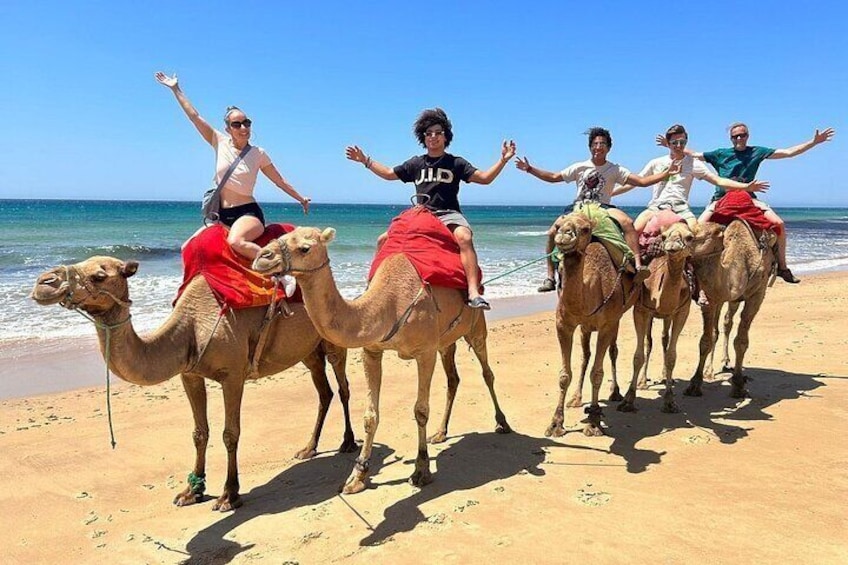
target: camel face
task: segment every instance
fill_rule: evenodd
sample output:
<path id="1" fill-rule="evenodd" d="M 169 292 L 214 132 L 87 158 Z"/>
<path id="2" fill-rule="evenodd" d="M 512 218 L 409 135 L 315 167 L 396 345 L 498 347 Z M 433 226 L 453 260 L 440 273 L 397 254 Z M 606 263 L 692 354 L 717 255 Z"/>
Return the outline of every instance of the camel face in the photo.
<path id="1" fill-rule="evenodd" d="M 586 248 L 591 240 L 592 228 L 591 222 L 581 214 L 570 214 L 563 217 L 554 239 L 556 247 L 564 254 L 567 254 L 576 252 L 580 253 Z"/>
<path id="2" fill-rule="evenodd" d="M 724 234 L 723 227 L 718 224 L 709 222 L 705 224 L 699 224 L 698 229 L 694 236 L 691 247 L 691 254 L 694 259 L 722 251 L 724 244 L 723 238 Z"/>
<path id="3" fill-rule="evenodd" d="M 326 245 L 335 237 L 335 229 L 327 228 L 322 232 L 316 228 L 300 227 L 287 234 L 271 242 L 261 249 L 253 263 L 252 269 L 262 274 L 291 273 L 295 274 L 314 271 L 328 263 L 328 259 Z"/>
<path id="4" fill-rule="evenodd" d="M 662 233 L 663 251 L 667 254 L 672 255 L 682 253 L 689 254 L 695 237 L 689 226 L 681 221 L 669 227 Z"/>
<path id="5" fill-rule="evenodd" d="M 67 308 L 80 308 L 92 314 L 103 313 L 112 308 L 118 301 L 129 302 L 126 279 L 137 272 L 138 263 L 134 261 L 123 262 L 115 258 L 95 256 L 74 265 L 57 267 L 39 276 L 30 297 L 41 305 L 50 305 L 58 303 Z"/>

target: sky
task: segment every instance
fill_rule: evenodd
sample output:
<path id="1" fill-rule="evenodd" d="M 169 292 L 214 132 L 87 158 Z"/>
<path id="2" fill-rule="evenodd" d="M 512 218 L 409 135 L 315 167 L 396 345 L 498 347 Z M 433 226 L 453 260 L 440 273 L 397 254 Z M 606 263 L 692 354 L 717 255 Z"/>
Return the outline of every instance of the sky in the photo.
<path id="1" fill-rule="evenodd" d="M 764 162 L 758 175 L 773 185 L 765 200 L 776 206 L 848 206 L 845 176 L 838 167 L 846 162 L 848 79 L 848 6 L 839 2 L 580 2 L 269 2 L 4 1 L 0 6 L 0 68 L 4 134 L 0 143 L 0 198 L 198 200 L 212 183 L 214 153 L 183 114 L 169 90 L 154 81 L 154 72 L 177 73 L 183 90 L 208 122 L 221 130 L 224 107 L 238 104 L 254 122 L 252 143 L 263 147 L 293 186 L 316 203 L 405 203 L 413 186 L 384 181 L 343 156 L 345 145 L 358 144 L 377 161 L 393 166 L 422 151 L 410 129 L 421 109 L 442 106 L 453 122 L 454 139 L 449 150 L 486 169 L 498 159 L 502 139 L 513 139 L 535 167 L 556 171 L 589 157 L 585 129 L 598 124 L 611 130 L 614 143 L 609 158 L 635 172 L 668 150 L 654 146 L 654 137 L 676 122 L 686 125 L 693 150 L 729 147 L 727 125 L 744 120 L 751 130 L 750 144 L 784 148 L 810 140 L 816 128 L 835 127 L 836 139 L 793 159 Z M 565 205 L 576 193 L 575 185 L 544 183 L 509 165 L 492 185 L 462 185 L 462 204 Z M 258 202 L 294 202 L 264 178 L 256 185 Z M 650 191 L 636 189 L 614 201 L 622 205 L 644 205 Z M 691 203 L 702 206 L 713 192 L 710 184 L 695 182 Z"/>

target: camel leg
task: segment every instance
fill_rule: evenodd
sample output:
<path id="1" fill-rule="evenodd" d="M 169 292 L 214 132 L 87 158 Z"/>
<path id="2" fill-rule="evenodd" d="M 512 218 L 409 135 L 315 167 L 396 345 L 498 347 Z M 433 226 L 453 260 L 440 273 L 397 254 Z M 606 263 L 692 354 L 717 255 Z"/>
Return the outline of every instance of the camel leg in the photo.
<path id="1" fill-rule="evenodd" d="M 431 473 L 429 467 L 429 457 L 427 447 L 426 427 L 429 419 L 429 404 L 431 383 L 436 361 L 436 350 L 422 354 L 416 358 L 418 369 L 418 392 L 414 410 L 414 414 L 418 429 L 418 452 L 415 463 L 415 470 L 408 480 L 412 486 L 422 487 L 432 481 Z"/>
<path id="2" fill-rule="evenodd" d="M 371 454 L 375 435 L 379 422 L 379 401 L 382 373 L 382 351 L 363 349 L 362 355 L 365 375 L 367 380 L 366 409 L 364 416 L 364 424 L 366 435 L 360 454 L 356 461 L 355 466 L 342 489 L 343 494 L 353 494 L 364 490 L 366 486 L 365 482 L 369 469 L 369 461 Z"/>
<path id="3" fill-rule="evenodd" d="M 447 378 L 447 386 L 446 405 L 442 421 L 439 428 L 428 440 L 431 443 L 435 444 L 444 442 L 447 438 L 448 426 L 453 406 L 460 381 L 455 361 L 456 343 L 454 342 L 440 351 L 441 362 Z"/>
<path id="4" fill-rule="evenodd" d="M 699 342 L 699 361 L 689 385 L 683 394 L 687 396 L 702 396 L 702 385 L 704 377 L 704 369 L 707 358 L 711 353 L 713 349 L 715 341 L 715 335 L 721 304 L 715 304 L 715 301 L 711 301 L 709 305 L 701 307 L 702 319 L 702 335 Z"/>
<path id="5" fill-rule="evenodd" d="M 484 380 L 488 388 L 495 412 L 496 427 L 494 432 L 504 434 L 513 432 L 500 408 L 494 386 L 494 374 L 488 362 L 487 342 L 486 340 L 487 336 L 485 332 L 482 335 L 466 336 L 466 338 L 481 365 Z"/>
<path id="6" fill-rule="evenodd" d="M 609 360 L 610 358 L 612 377 L 609 401 L 614 402 L 623 400 L 617 380 L 617 361 L 619 350 L 617 344 L 617 337 L 620 324 L 616 323 L 614 338 L 609 348 Z"/>
<path id="7" fill-rule="evenodd" d="M 237 455 L 240 432 L 240 411 L 244 388 L 244 381 L 240 376 L 236 378 L 231 376 L 221 381 L 225 413 L 225 423 L 223 435 L 223 442 L 227 451 L 228 467 L 224 490 L 213 506 L 213 510 L 229 511 L 239 507 L 242 503 L 239 493 L 239 487 Z"/>
<path id="8" fill-rule="evenodd" d="M 326 416 L 330 407 L 333 396 L 326 374 L 324 350 L 319 346 L 301 362 L 309 369 L 313 384 L 319 396 L 319 405 L 317 417 L 312 434 L 307 445 L 295 454 L 295 458 L 302 460 L 313 458 L 317 453 L 317 447 Z"/>
<path id="9" fill-rule="evenodd" d="M 676 413 L 680 411 L 674 400 L 674 392 L 673 388 L 674 384 L 673 374 L 677 359 L 676 350 L 678 339 L 688 317 L 689 311 L 689 302 L 687 297 L 685 305 L 680 308 L 673 316 L 670 321 L 670 332 L 668 331 L 669 319 L 664 320 L 664 335 L 669 335 L 664 351 L 664 371 L 665 390 L 663 396 L 663 404 L 661 411 L 665 413 Z"/>
<path id="10" fill-rule="evenodd" d="M 591 332 L 585 329 L 581 326 L 581 345 L 582 351 L 581 368 L 578 385 L 571 398 L 566 405 L 568 407 L 578 407 L 582 406 L 582 392 L 584 384 L 585 376 L 588 366 L 591 354 L 590 344 Z"/>
<path id="11" fill-rule="evenodd" d="M 204 378 L 181 375 L 181 379 L 192 410 L 194 422 L 193 441 L 196 451 L 196 457 L 194 467 L 188 479 L 188 486 L 174 498 L 174 504 L 181 507 L 199 502 L 202 498 L 205 488 L 205 473 L 206 453 L 209 436 L 209 428 L 207 416 L 207 398 Z"/>
<path id="12" fill-rule="evenodd" d="M 723 352 L 722 363 L 722 373 L 731 372 L 729 352 L 730 335 L 732 330 L 734 316 L 740 305 L 740 301 L 728 303 L 727 310 L 724 317 L 722 341 L 722 348 Z"/>
<path id="13" fill-rule="evenodd" d="M 546 437 L 554 436 L 559 437 L 565 435 L 564 422 L 564 404 L 566 393 L 572 377 L 572 371 L 570 362 L 573 344 L 573 335 L 575 330 L 574 326 L 565 327 L 557 322 L 557 332 L 561 350 L 562 366 L 559 376 L 559 382 L 560 392 L 556 409 L 551 423 L 545 433 Z"/>
<path id="14" fill-rule="evenodd" d="M 647 371 L 653 346 L 652 331 L 652 326 L 653 318 L 651 317 L 648 323 L 645 334 L 645 345 L 644 360 L 636 384 L 638 390 L 646 390 L 649 388 Z M 634 308 L 634 321 L 636 316 Z"/>
<path id="15" fill-rule="evenodd" d="M 765 296 L 764 291 L 745 300 L 741 315 L 739 324 L 734 342 L 734 347 L 736 358 L 731 381 L 731 397 L 736 398 L 744 398 L 749 395 L 745 385 L 746 379 L 743 374 L 743 365 L 744 359 L 749 343 L 749 332 L 753 321 L 760 308 Z"/>
<path id="16" fill-rule="evenodd" d="M 347 349 L 332 344 L 326 341 L 322 341 L 322 346 L 328 360 L 333 369 L 337 384 L 339 394 L 343 409 L 345 424 L 345 429 L 343 437 L 343 441 L 338 450 L 343 453 L 352 453 L 357 447 L 351 421 L 349 403 L 350 395 L 349 382 L 346 373 Z"/>
<path id="17" fill-rule="evenodd" d="M 633 361 L 633 372 L 630 385 L 626 394 L 623 400 L 617 407 L 617 411 L 628 412 L 636 412 L 635 402 L 637 386 L 637 381 L 642 372 L 646 359 L 645 349 L 646 337 L 651 326 L 652 317 L 650 312 L 646 309 L 642 308 L 634 308 L 633 314 L 635 333 L 636 331 L 636 344 Z"/>
<path id="18" fill-rule="evenodd" d="M 603 379 L 604 374 L 603 361 L 611 342 L 615 338 L 615 334 L 608 328 L 604 330 L 599 330 L 596 345 L 596 352 L 591 373 L 592 389 L 592 400 L 590 406 L 585 409 L 585 412 L 588 416 L 588 422 L 584 430 L 584 434 L 588 436 L 600 436 L 604 434 L 601 424 L 603 413 L 599 403 L 599 394 Z"/>

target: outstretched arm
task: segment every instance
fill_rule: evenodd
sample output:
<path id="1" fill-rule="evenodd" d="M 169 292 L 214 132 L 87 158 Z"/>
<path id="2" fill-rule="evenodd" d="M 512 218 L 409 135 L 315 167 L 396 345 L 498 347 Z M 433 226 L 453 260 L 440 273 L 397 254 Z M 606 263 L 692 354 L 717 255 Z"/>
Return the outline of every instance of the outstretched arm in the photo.
<path id="1" fill-rule="evenodd" d="M 822 131 L 816 130 L 813 138 L 803 143 L 789 148 L 776 150 L 768 159 L 778 159 L 794 157 L 807 151 L 817 145 L 831 140 L 835 134 L 834 128 L 828 128 Z"/>
<path id="2" fill-rule="evenodd" d="M 738 190 L 752 192 L 766 192 L 770 187 L 770 183 L 766 181 L 761 181 L 755 180 L 749 183 L 743 183 L 722 177 L 721 177 L 710 172 L 710 173 L 705 174 L 703 178 L 714 185 L 729 191 Z"/>
<path id="3" fill-rule="evenodd" d="M 550 183 L 561 182 L 564 180 L 560 172 L 552 172 L 537 168 L 531 165 L 527 157 L 517 158 L 515 162 L 516 167 L 520 170 L 528 173 L 542 180 Z"/>
<path id="4" fill-rule="evenodd" d="M 181 107 L 201 135 L 210 145 L 214 145 L 214 133 L 213 129 L 199 114 L 180 88 L 176 74 L 170 77 L 160 71 L 154 74 L 156 81 L 168 88 L 172 91 Z"/>
<path id="5" fill-rule="evenodd" d="M 262 168 L 261 170 L 265 176 L 279 188 L 301 204 L 304 214 L 308 214 L 311 200 L 310 198 L 302 196 L 285 180 L 273 164 L 271 163 Z"/>
<path id="6" fill-rule="evenodd" d="M 683 150 L 686 155 L 689 155 L 696 159 L 704 160 L 703 153 L 694 151 L 687 147 Z M 655 139 L 656 145 L 668 148 L 668 141 L 663 134 L 658 134 Z"/>
<path id="7" fill-rule="evenodd" d="M 487 185 L 491 183 L 500 173 L 504 167 L 515 154 L 516 150 L 516 143 L 512 140 L 502 142 L 502 154 L 498 161 L 487 170 L 483 172 L 478 170 L 473 173 L 469 179 L 470 182 Z"/>
<path id="8" fill-rule="evenodd" d="M 347 159 L 361 163 L 375 174 L 385 180 L 398 180 L 398 176 L 393 169 L 374 160 L 370 156 L 366 155 L 360 147 L 355 145 L 346 147 L 345 152 Z"/>
<path id="9" fill-rule="evenodd" d="M 623 194 L 631 190 L 636 187 L 631 184 L 626 184 L 624 185 L 619 185 L 614 188 L 611 194 L 612 198 L 613 197 Z"/>
<path id="10" fill-rule="evenodd" d="M 671 166 L 667 169 L 648 176 L 642 176 L 631 173 L 626 177 L 627 185 L 632 185 L 640 187 L 647 187 L 662 181 L 666 179 L 670 176 L 679 173 L 681 169 L 681 164 L 678 160 L 677 162 L 672 162 Z"/>

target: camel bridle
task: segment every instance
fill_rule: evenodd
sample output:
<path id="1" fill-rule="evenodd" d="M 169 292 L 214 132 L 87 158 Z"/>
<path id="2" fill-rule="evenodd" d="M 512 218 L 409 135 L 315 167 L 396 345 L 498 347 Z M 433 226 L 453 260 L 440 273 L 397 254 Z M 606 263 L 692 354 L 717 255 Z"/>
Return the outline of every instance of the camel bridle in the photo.
<path id="1" fill-rule="evenodd" d="M 280 263 L 283 268 L 281 269 L 280 274 L 308 273 L 318 271 L 328 266 L 330 262 L 329 256 L 326 260 L 316 267 L 312 268 L 295 268 L 293 265 L 292 256 L 289 248 L 282 243 L 281 238 L 275 238 L 270 245 L 276 245 L 277 249 L 277 255 L 280 256 Z"/>
<path id="2" fill-rule="evenodd" d="M 80 307 L 83 303 L 86 297 L 85 295 L 79 300 L 74 299 L 79 288 L 83 289 L 91 296 L 107 295 L 115 304 L 129 308 L 133 302 L 128 298 L 123 299 L 119 298 L 112 293 L 104 289 L 92 288 L 76 267 L 63 265 L 62 267 L 65 273 L 65 281 L 59 286 L 59 290 L 65 290 L 65 297 L 58 303 L 63 307 L 72 310 L 79 311 Z"/>

